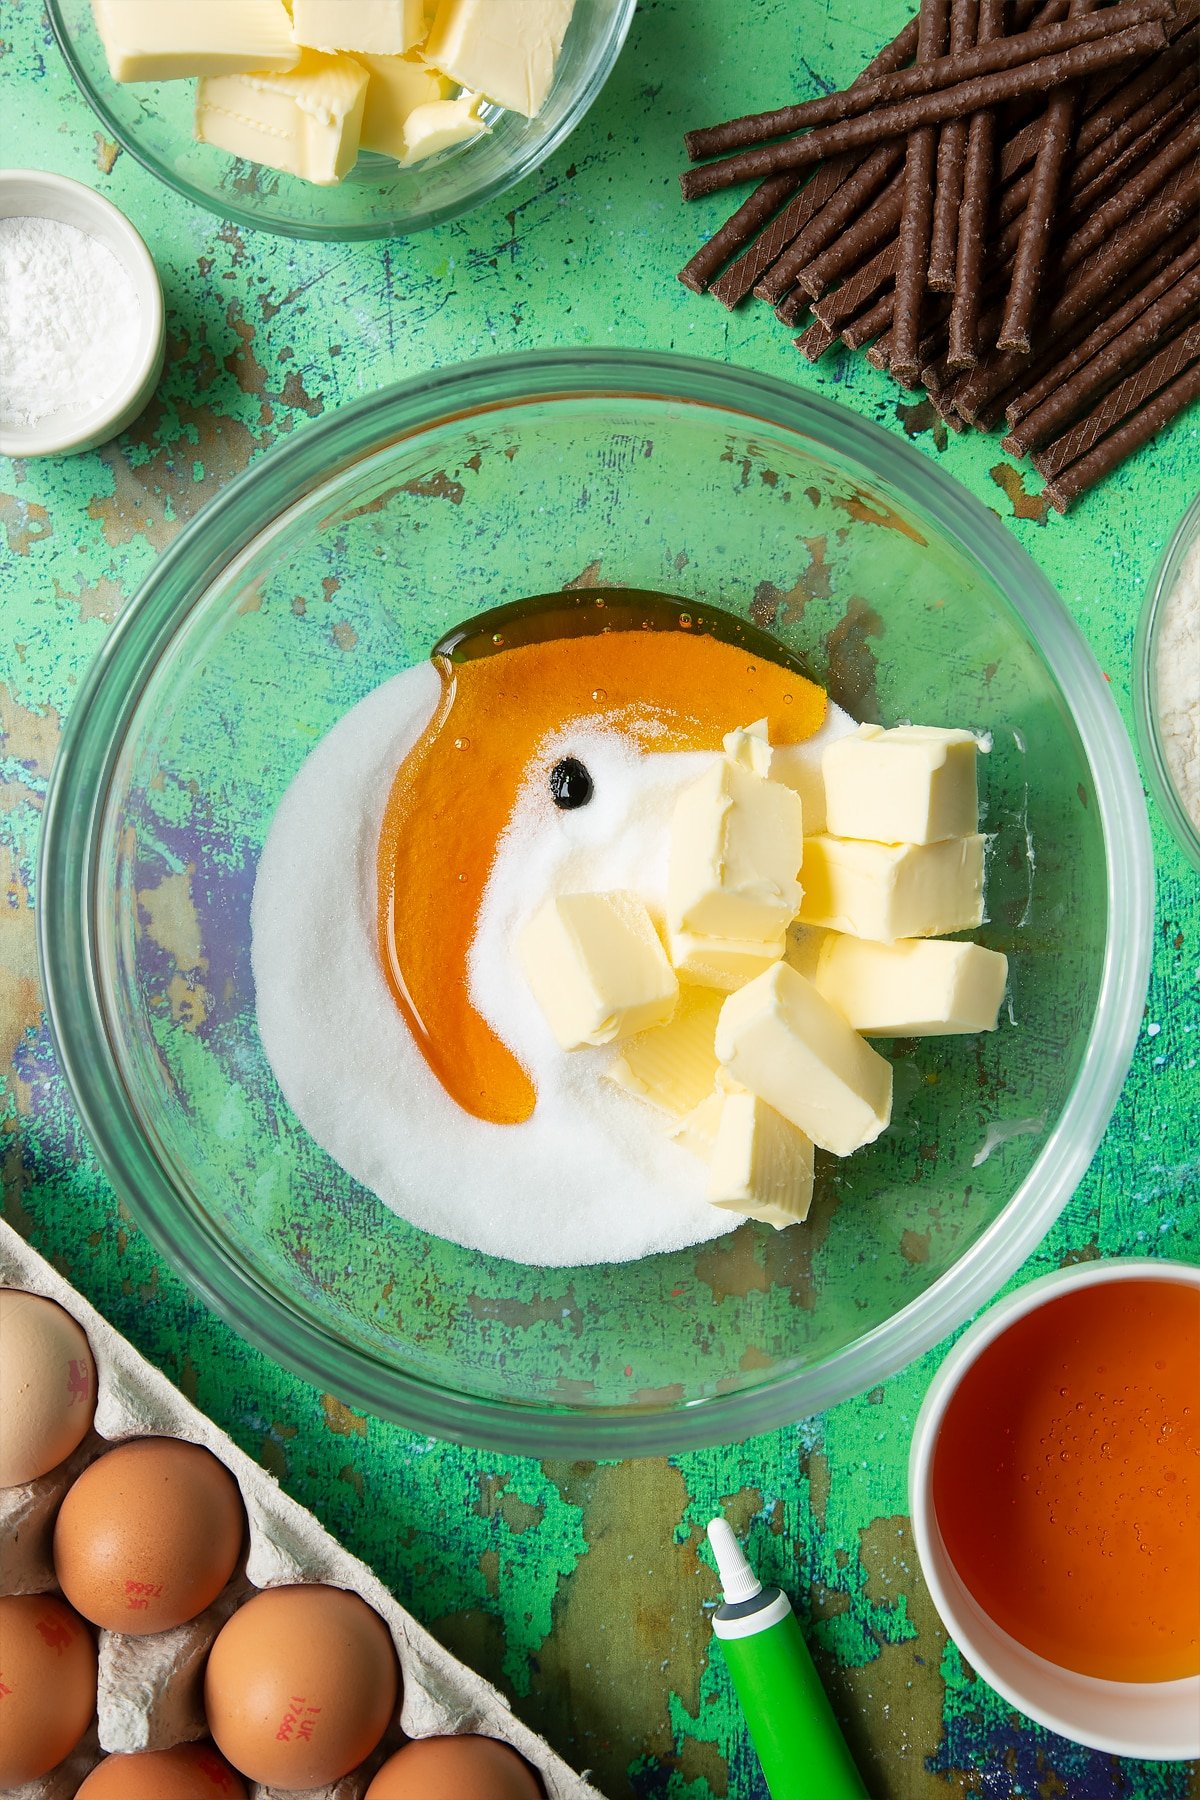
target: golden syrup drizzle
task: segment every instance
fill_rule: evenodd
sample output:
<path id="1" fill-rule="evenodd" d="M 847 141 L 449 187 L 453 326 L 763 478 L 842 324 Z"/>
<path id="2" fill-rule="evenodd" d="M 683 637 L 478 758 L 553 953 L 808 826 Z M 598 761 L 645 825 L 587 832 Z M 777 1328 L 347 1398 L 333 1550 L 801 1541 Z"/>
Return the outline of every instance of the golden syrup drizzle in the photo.
<path id="1" fill-rule="evenodd" d="M 428 1064 L 449 1095 L 468 1113 L 495 1124 L 518 1124 L 531 1116 L 537 1098 L 530 1076 L 470 1002 L 467 961 L 496 848 L 533 762 L 548 736 L 574 724 L 619 714 L 621 728 L 654 751 L 720 750 L 725 732 L 766 716 L 772 743 L 799 743 L 817 731 L 825 718 L 827 696 L 766 636 L 707 609 L 693 615 L 673 601 L 619 592 L 555 596 L 490 613 L 436 647 L 433 658 L 443 687 L 433 721 L 398 770 L 386 807 L 378 852 L 378 924 L 383 965 L 398 1004 Z"/>

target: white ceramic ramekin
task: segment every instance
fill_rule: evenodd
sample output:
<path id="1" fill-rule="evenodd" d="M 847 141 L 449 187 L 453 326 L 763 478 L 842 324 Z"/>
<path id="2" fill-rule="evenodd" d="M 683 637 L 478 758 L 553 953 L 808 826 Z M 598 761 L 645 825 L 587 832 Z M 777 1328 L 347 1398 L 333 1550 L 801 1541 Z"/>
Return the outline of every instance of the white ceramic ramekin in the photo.
<path id="1" fill-rule="evenodd" d="M 0 453 L 13 458 L 73 454 L 95 447 L 119 433 L 143 410 L 158 383 L 163 365 L 165 337 L 163 294 L 156 267 L 142 239 L 128 219 L 106 199 L 71 179 L 34 169 L 4 169 L 0 171 L 0 218 L 41 217 L 72 225 L 99 240 L 118 258 L 134 285 L 140 307 L 140 327 L 136 351 L 121 386 L 103 404 L 84 412 L 54 414 L 33 425 L 0 427 Z"/>
<path id="2" fill-rule="evenodd" d="M 1146 1259 L 1120 1259 L 1080 1263 L 1043 1276 L 997 1302 L 970 1327 L 947 1356 L 929 1388 L 915 1425 L 910 1454 L 909 1493 L 914 1538 L 923 1571 L 943 1623 L 971 1665 L 1007 1700 L 1031 1718 L 1067 1738 L 1115 1755 L 1172 1760 L 1200 1757 L 1200 1675 L 1167 1682 L 1119 1682 L 1076 1674 L 1040 1657 L 999 1627 L 980 1607 L 955 1570 L 942 1539 L 933 1505 L 932 1476 L 935 1445 L 946 1410 L 966 1372 L 986 1349 L 1016 1321 L 1067 1292 L 1089 1285 L 1154 1279 L 1200 1287 L 1200 1268 L 1177 1262 Z"/>

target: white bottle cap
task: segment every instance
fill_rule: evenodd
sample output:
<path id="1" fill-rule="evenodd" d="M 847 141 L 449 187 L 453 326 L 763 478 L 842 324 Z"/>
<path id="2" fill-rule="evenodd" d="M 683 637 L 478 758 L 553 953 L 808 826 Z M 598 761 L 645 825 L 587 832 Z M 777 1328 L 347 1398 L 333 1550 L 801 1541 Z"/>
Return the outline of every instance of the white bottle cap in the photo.
<path id="1" fill-rule="evenodd" d="M 737 1604 L 751 1599 L 762 1592 L 762 1585 L 751 1568 L 728 1522 L 719 1515 L 711 1521 L 708 1527 L 708 1536 L 716 1561 L 726 1604 Z"/>

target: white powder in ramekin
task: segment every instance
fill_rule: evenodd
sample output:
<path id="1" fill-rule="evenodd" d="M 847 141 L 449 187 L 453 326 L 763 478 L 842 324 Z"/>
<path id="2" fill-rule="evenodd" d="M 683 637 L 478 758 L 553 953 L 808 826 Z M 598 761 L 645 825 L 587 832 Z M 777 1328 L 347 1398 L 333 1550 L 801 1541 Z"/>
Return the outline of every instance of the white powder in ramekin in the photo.
<path id="1" fill-rule="evenodd" d="M 0 426 L 29 428 L 55 415 L 86 415 L 115 396 L 131 371 L 141 330 L 141 305 L 131 277 L 111 249 L 90 233 L 55 218 L 17 216 L 0 219 Z"/>
<path id="2" fill-rule="evenodd" d="M 1168 772 L 1183 807 L 1195 827 L 1200 831 L 1200 537 L 1186 552 L 1172 589 L 1166 597 L 1158 635 L 1155 675 L 1158 722 Z"/>

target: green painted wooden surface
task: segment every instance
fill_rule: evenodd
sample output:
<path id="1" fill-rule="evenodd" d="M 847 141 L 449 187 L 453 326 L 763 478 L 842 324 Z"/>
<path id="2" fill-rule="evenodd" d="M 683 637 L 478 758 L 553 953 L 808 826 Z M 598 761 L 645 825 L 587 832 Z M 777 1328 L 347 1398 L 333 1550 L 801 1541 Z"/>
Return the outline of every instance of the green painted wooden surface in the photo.
<path id="1" fill-rule="evenodd" d="M 995 440 L 951 440 L 860 360 L 806 365 L 766 309 L 733 316 L 684 292 L 672 274 L 723 214 L 720 199 L 684 208 L 675 181 L 683 127 L 847 80 L 901 21 L 897 0 L 820 5 L 783 0 L 643 0 L 625 53 L 599 104 L 565 149 L 517 191 L 470 218 L 408 242 L 326 247 L 237 231 L 169 194 L 103 136 L 71 85 L 36 0 L 3 0 L 0 21 L 0 162 L 57 169 L 107 193 L 142 230 L 162 270 L 169 312 L 168 366 L 158 401 L 119 443 L 78 459 L 0 467 L 0 1060 L 0 1136 L 5 1214 L 183 1388 L 379 1573 L 442 1638 L 507 1690 L 519 1711 L 613 1796 L 762 1800 L 764 1789 L 702 1615 L 715 1586 L 697 1545 L 712 1508 L 724 1505 L 765 1571 L 792 1591 L 874 1794 L 1175 1798 L 1200 1791 L 1194 1767 L 1125 1763 L 1069 1745 L 1016 1716 L 963 1663 L 940 1627 L 912 1554 L 904 1494 L 909 1427 L 943 1346 L 882 1387 L 819 1418 L 742 1445 L 641 1463 L 552 1465 L 447 1447 L 360 1416 L 269 1364 L 205 1311 L 149 1248 L 96 1167 L 53 1061 L 38 995 L 33 920 L 39 818 L 56 742 L 87 661 L 174 531 L 249 460 L 335 405 L 397 376 L 476 354 L 548 344 L 629 344 L 723 358 L 821 389 L 911 439 L 996 510 L 1060 589 L 1100 658 L 1128 723 L 1132 635 L 1146 581 L 1200 469 L 1196 410 L 1064 520 L 1043 514 L 1035 481 L 1000 456 Z M 1095 1254 L 1159 1253 L 1200 1260 L 1200 1160 L 1187 1112 L 1195 1104 L 1200 903 L 1183 858 L 1154 814 L 1159 889 L 1153 978 L 1132 1072 L 1102 1148 L 1063 1218 L 1017 1279 Z"/>

